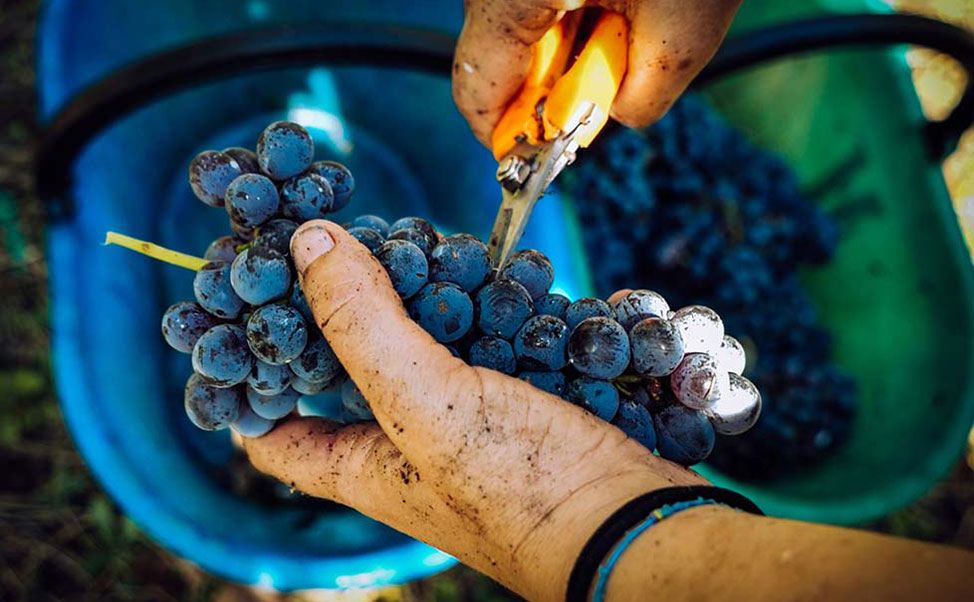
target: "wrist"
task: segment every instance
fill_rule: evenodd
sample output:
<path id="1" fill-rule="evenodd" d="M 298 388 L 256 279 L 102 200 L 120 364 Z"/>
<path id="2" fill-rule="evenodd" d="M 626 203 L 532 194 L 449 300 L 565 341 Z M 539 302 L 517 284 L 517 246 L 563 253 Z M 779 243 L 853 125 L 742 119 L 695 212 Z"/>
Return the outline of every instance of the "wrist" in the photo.
<path id="1" fill-rule="evenodd" d="M 694 584 L 706 583 L 708 574 L 712 573 L 713 567 L 707 562 L 700 561 L 706 557 L 721 557 L 726 540 L 716 535 L 738 520 L 754 520 L 755 516 L 723 505 L 707 504 L 687 509 L 668 517 L 647 529 L 634 539 L 618 558 L 605 584 L 605 600 L 623 600 L 632 599 L 676 601 L 682 599 L 695 599 Z"/>

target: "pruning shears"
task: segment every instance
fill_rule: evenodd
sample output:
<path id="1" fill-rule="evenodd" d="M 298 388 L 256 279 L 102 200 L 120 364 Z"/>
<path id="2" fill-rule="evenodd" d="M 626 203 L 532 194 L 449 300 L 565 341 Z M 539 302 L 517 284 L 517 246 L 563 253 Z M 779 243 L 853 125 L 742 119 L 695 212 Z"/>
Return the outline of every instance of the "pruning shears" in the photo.
<path id="1" fill-rule="evenodd" d="M 587 147 L 608 121 L 610 108 L 621 84 L 627 62 L 628 24 L 622 15 L 606 11 L 598 15 L 591 33 L 576 56 L 572 57 L 580 22 L 577 13 L 566 13 L 532 48 L 532 59 L 524 85 L 503 115 L 492 133 L 491 149 L 499 163 L 496 176 L 502 190 L 502 201 L 488 243 L 488 249 L 495 266 L 499 268 L 505 264 L 519 241 L 536 203 L 563 169 L 574 161 L 577 149 Z"/>

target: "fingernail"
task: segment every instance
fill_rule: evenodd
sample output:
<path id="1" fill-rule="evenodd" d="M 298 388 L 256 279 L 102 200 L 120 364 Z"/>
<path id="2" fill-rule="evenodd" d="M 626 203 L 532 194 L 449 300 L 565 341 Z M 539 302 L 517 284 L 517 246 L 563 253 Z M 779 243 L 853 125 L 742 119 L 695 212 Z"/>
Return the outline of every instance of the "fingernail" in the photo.
<path id="1" fill-rule="evenodd" d="M 307 223 L 297 229 L 291 239 L 291 251 L 295 266 L 299 274 L 303 275 L 311 263 L 332 249 L 335 245 L 333 238 L 321 224 Z"/>

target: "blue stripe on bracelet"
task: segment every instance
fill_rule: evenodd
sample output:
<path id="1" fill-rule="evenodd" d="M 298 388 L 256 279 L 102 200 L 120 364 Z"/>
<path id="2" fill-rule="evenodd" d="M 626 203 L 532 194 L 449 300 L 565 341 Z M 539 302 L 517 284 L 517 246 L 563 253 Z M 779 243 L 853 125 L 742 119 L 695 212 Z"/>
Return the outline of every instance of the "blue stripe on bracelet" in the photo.
<path id="1" fill-rule="evenodd" d="M 599 566 L 597 570 L 597 581 L 591 598 L 591 602 L 603 602 L 608 580 L 618 560 L 635 539 L 649 528 L 668 517 L 688 509 L 704 505 L 717 505 L 726 506 L 713 500 L 700 497 L 694 500 L 679 502 L 669 505 L 664 505 L 653 511 L 645 520 L 628 531 L 613 548 L 607 557 Z"/>

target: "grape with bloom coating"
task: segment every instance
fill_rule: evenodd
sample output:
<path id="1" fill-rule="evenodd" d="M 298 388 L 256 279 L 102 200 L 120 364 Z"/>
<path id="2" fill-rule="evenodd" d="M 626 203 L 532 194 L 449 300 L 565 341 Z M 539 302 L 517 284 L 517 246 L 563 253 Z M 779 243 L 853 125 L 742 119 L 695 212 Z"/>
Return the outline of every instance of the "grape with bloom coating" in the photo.
<path id="1" fill-rule="evenodd" d="M 231 265 L 230 279 L 233 289 L 240 298 L 252 305 L 261 305 L 286 296 L 291 289 L 291 274 L 289 261 L 283 255 L 271 249 L 260 247 L 252 247 L 241 252 Z"/>
<path id="2" fill-rule="evenodd" d="M 210 329 L 197 340 L 192 353 L 192 366 L 205 384 L 217 387 L 230 387 L 244 381 L 251 372 L 254 359 L 247 345 L 246 335 L 242 326 L 231 324 L 221 324 Z"/>
<path id="3" fill-rule="evenodd" d="M 302 172 L 310 166 L 314 155 L 314 144 L 312 138 L 306 129 L 298 124 L 286 121 L 277 121 L 267 126 L 259 136 L 256 147 L 256 153 L 261 170 L 270 177 L 276 180 L 285 180 Z"/>
<path id="4" fill-rule="evenodd" d="M 290 257 L 290 240 L 298 226 L 297 222 L 287 219 L 272 219 L 260 227 L 259 231 L 256 235 L 252 247 L 266 248 L 277 252 L 286 257 Z"/>
<path id="5" fill-rule="evenodd" d="M 526 381 L 536 388 L 560 397 L 564 394 L 566 380 L 564 374 L 559 371 L 522 371 L 516 377 Z"/>
<path id="6" fill-rule="evenodd" d="M 374 253 L 380 246 L 386 242 L 385 238 L 376 230 L 372 228 L 359 226 L 361 227 L 352 227 L 348 229 L 348 233 L 369 249 L 369 251 Z"/>
<path id="7" fill-rule="evenodd" d="M 674 326 L 680 331 L 684 344 L 685 353 L 707 353 L 715 356 L 721 346 L 724 335 L 724 325 L 718 314 L 713 310 L 707 307 L 699 305 L 691 305 L 677 310 L 671 320 Z"/>
<path id="8" fill-rule="evenodd" d="M 756 387 L 747 379 L 735 373 L 729 373 L 729 389 L 713 405 L 704 411 L 717 433 L 724 435 L 738 435 L 752 428 L 759 418 L 761 410 L 761 397 Z"/>
<path id="9" fill-rule="evenodd" d="M 563 295 L 555 293 L 549 293 L 540 297 L 534 301 L 534 305 L 535 315 L 550 315 L 565 320 L 567 308 L 570 304 L 569 299 Z"/>
<path id="10" fill-rule="evenodd" d="M 378 216 L 370 214 L 366 214 L 355 217 L 349 224 L 349 228 L 363 227 L 372 229 L 379 233 L 383 238 L 387 237 L 390 231 L 390 224 L 385 220 Z"/>
<path id="11" fill-rule="evenodd" d="M 469 350 L 469 363 L 474 366 L 482 366 L 506 374 L 514 374 L 516 367 L 516 358 L 511 344 L 507 341 L 498 337 L 486 336 L 474 341 Z"/>
<path id="12" fill-rule="evenodd" d="M 273 395 L 281 393 L 290 386 L 292 378 L 292 372 L 287 365 L 275 365 L 264 362 L 258 359 L 254 361 L 254 366 L 246 381 L 250 388 L 254 389 L 258 393 L 262 395 Z"/>
<path id="13" fill-rule="evenodd" d="M 237 254 L 236 248 L 245 242 L 232 236 L 224 236 L 216 239 L 209 245 L 204 255 L 204 259 L 212 262 L 216 261 L 231 262 L 234 260 Z"/>
<path id="14" fill-rule="evenodd" d="M 250 408 L 254 413 L 263 418 L 270 420 L 274 420 L 282 418 L 288 414 L 294 409 L 301 394 L 289 388 L 280 393 L 271 395 L 263 395 L 251 388 L 247 387 L 246 397 Z"/>
<path id="15" fill-rule="evenodd" d="M 297 358 L 305 348 L 308 337 L 308 332 L 304 321 L 297 309 L 278 303 L 261 307 L 252 313 L 246 326 L 248 344 L 251 350 L 259 360 L 275 365 L 283 365 Z"/>
<path id="16" fill-rule="evenodd" d="M 571 331 L 583 320 L 592 317 L 602 317 L 615 318 L 615 314 L 609 304 L 602 300 L 597 298 L 587 297 L 578 300 L 570 304 L 566 310 L 564 320 Z"/>
<path id="17" fill-rule="evenodd" d="M 327 383 L 343 372 L 343 368 L 334 352 L 322 335 L 313 332 L 311 339 L 300 356 L 288 364 L 296 376 L 312 383 L 321 384 Z M 291 386 L 295 386 L 293 381 Z"/>
<path id="18" fill-rule="evenodd" d="M 270 179 L 263 175 L 247 173 L 240 176 L 233 180 L 226 189 L 226 208 L 232 223 L 236 224 L 245 228 L 256 228 L 272 217 L 278 210 L 280 199 L 277 189 Z"/>
<path id="19" fill-rule="evenodd" d="M 184 394 L 184 407 L 187 415 L 193 424 L 203 430 L 211 431 L 225 429 L 237 418 L 241 404 L 242 398 L 239 388 L 218 388 L 205 384 L 198 374 L 193 373 L 189 378 L 186 384 Z"/>
<path id="20" fill-rule="evenodd" d="M 225 192 L 230 183 L 244 172 L 239 163 L 230 155 L 216 151 L 203 151 L 192 160 L 189 166 L 189 179 L 190 185 L 195 195 L 206 204 L 213 207 L 222 207 L 224 203 Z"/>
<path id="21" fill-rule="evenodd" d="M 569 360 L 572 366 L 582 374 L 599 379 L 610 380 L 621 375 L 630 364 L 630 343 L 625 331 L 620 324 L 611 318 L 593 317 L 582 321 L 571 333 L 567 348 Z"/>
<path id="22" fill-rule="evenodd" d="M 650 317 L 667 317 L 669 310 L 668 302 L 659 294 L 649 290 L 641 289 L 629 292 L 612 304 L 617 320 L 627 331 L 640 321 Z"/>
<path id="23" fill-rule="evenodd" d="M 535 316 L 527 320 L 515 336 L 513 346 L 520 367 L 532 371 L 559 370 L 567 364 L 566 352 L 568 336 L 567 327 L 563 321 L 556 317 L 546 316 Z"/>
<path id="24" fill-rule="evenodd" d="M 315 324 L 313 314 L 301 289 L 298 281 L 295 281 L 288 301 L 291 306 L 298 310 L 302 317 L 305 321 L 306 325 L 310 327 Z"/>
<path id="25" fill-rule="evenodd" d="M 500 270 L 499 277 L 513 280 L 521 284 L 528 292 L 534 301 L 549 291 L 554 279 L 554 269 L 551 263 L 545 255 L 535 250 L 523 250 L 512 255 Z"/>
<path id="26" fill-rule="evenodd" d="M 436 244 L 436 236 L 432 237 L 421 230 L 417 228 L 406 228 L 394 231 L 389 236 L 389 240 L 400 240 L 410 242 L 420 248 L 424 255 L 429 258 Z"/>
<path id="27" fill-rule="evenodd" d="M 248 403 L 242 403 L 239 415 L 235 421 L 230 425 L 231 429 L 241 436 L 251 438 L 261 437 L 270 431 L 274 426 L 276 422 L 259 416 L 253 412 Z"/>
<path id="28" fill-rule="evenodd" d="M 179 302 L 169 307 L 163 315 L 161 329 L 165 340 L 173 348 L 183 353 L 191 353 L 194 346 L 199 337 L 218 323 L 217 319 L 206 311 L 196 302 Z"/>
<path id="29" fill-rule="evenodd" d="M 684 347 L 681 334 L 667 319 L 652 317 L 642 320 L 633 326 L 629 333 L 632 355 L 632 366 L 638 372 L 647 376 L 660 377 L 671 374 L 679 364 L 684 355 Z"/>
<path id="30" fill-rule="evenodd" d="M 620 399 L 618 390 L 609 381 L 583 376 L 574 379 L 567 384 L 564 395 L 566 400 L 587 410 L 603 420 L 608 421 L 612 420 L 619 408 Z"/>
<path id="31" fill-rule="evenodd" d="M 663 409 L 653 417 L 657 436 L 657 448 L 661 457 L 686 466 L 697 464 L 709 456 L 713 448 L 715 440 L 714 430 L 704 414 L 680 404 L 674 404 Z"/>
<path id="32" fill-rule="evenodd" d="M 426 256 L 415 244 L 404 240 L 388 240 L 375 251 L 375 256 L 385 269 L 395 289 L 402 299 L 406 299 L 414 295 L 427 283 L 428 269 L 428 264 Z"/>
<path id="33" fill-rule="evenodd" d="M 719 349 L 716 354 L 716 359 L 721 368 L 733 374 L 741 375 L 746 367 L 746 357 L 744 349 L 740 342 L 732 336 L 725 335 Z"/>
<path id="34" fill-rule="evenodd" d="M 248 149 L 240 147 L 228 147 L 221 152 L 233 158 L 239 165 L 243 173 L 259 173 L 260 169 L 256 153 Z"/>
<path id="35" fill-rule="evenodd" d="M 695 410 L 704 410 L 714 405 L 729 388 L 729 380 L 728 373 L 720 368 L 712 356 L 701 353 L 690 353 L 685 355 L 683 359 L 670 376 L 671 387 L 675 396 L 684 405 Z"/>
<path id="36" fill-rule="evenodd" d="M 333 211 L 334 195 L 330 186 L 324 178 L 314 173 L 304 173 L 286 181 L 281 189 L 281 211 L 287 217 L 299 222 L 325 217 L 329 213 Z"/>
<path id="37" fill-rule="evenodd" d="M 475 307 L 477 319 L 477 325 L 484 333 L 508 339 L 513 337 L 533 312 L 533 303 L 527 290 L 520 284 L 515 281 L 506 279 L 497 279 L 481 288 L 475 296 Z"/>
<path id="38" fill-rule="evenodd" d="M 231 264 L 226 262 L 212 261 L 198 270 L 194 278 L 193 286 L 196 300 L 206 311 L 220 318 L 231 320 L 239 316 L 245 303 L 234 290 L 232 286 L 231 271 Z"/>
<path id="39" fill-rule="evenodd" d="M 491 269 L 491 261 L 489 257 L 487 247 L 477 238 L 468 234 L 456 234 L 445 238 L 436 245 L 431 252 L 429 261 L 430 281 L 435 282 L 452 282 L 468 292 L 472 292 L 483 284 Z"/>
<path id="40" fill-rule="evenodd" d="M 458 340 L 468 332 L 473 322 L 473 304 L 466 292 L 458 285 L 448 282 L 434 282 L 428 284 L 415 295 L 409 305 L 410 316 L 439 342 L 446 343 Z"/>
<path id="41" fill-rule="evenodd" d="M 651 451 L 657 447 L 657 437 L 652 417 L 647 408 L 631 400 L 622 400 L 615 416 L 612 420 L 612 424 L 616 426 L 628 436 L 640 443 Z"/>
<path id="42" fill-rule="evenodd" d="M 309 171 L 323 177 L 328 183 L 333 193 L 333 200 L 332 211 L 337 212 L 347 206 L 355 190 L 355 181 L 350 171 L 342 164 L 332 161 L 320 161 L 314 163 L 310 166 Z"/>

